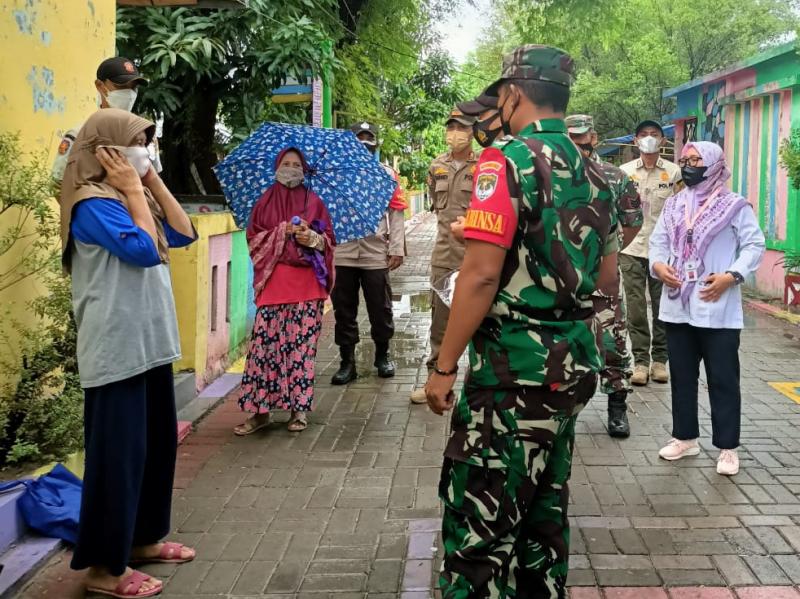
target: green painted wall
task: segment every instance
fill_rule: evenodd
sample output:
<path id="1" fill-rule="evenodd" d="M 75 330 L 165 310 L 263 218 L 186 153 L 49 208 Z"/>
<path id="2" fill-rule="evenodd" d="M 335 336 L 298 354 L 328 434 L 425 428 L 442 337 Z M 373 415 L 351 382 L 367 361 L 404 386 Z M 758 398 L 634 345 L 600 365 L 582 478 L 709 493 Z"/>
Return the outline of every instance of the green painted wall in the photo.
<path id="1" fill-rule="evenodd" d="M 760 85 L 778 80 L 789 76 L 798 74 L 798 59 L 796 53 L 787 53 L 757 65 L 756 70 L 756 85 Z"/>
<path id="2" fill-rule="evenodd" d="M 245 231 L 237 231 L 232 234 L 231 261 L 231 273 L 229 283 L 230 320 L 229 327 L 229 347 L 232 354 L 236 352 L 248 336 L 247 315 L 248 308 L 249 268 L 250 261 Z"/>

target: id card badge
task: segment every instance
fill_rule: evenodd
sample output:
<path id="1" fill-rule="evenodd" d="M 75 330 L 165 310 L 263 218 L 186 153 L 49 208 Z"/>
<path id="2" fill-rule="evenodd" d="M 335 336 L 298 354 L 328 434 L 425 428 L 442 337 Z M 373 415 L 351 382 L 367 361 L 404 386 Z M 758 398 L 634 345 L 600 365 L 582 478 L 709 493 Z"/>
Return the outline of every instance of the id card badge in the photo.
<path id="1" fill-rule="evenodd" d="M 686 277 L 686 282 L 696 282 L 698 279 L 698 265 L 696 261 L 687 261 L 684 265 L 684 270 Z"/>

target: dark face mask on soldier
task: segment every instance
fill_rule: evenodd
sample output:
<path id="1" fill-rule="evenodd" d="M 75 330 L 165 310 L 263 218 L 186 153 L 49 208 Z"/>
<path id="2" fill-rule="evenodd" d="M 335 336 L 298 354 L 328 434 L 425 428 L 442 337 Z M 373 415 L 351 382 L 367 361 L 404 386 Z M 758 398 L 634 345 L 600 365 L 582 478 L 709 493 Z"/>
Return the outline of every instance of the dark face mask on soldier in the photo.
<path id="1" fill-rule="evenodd" d="M 519 98 L 513 101 L 513 105 L 511 109 L 511 112 L 506 119 L 505 112 L 505 108 L 511 100 L 513 93 L 516 89 L 513 85 L 509 87 L 504 103 L 498 105 L 500 119 L 502 126 L 502 130 L 505 135 L 511 135 L 512 133 L 510 121 L 519 105 Z"/>
<path id="2" fill-rule="evenodd" d="M 478 144 L 485 148 L 490 147 L 501 133 L 503 129 L 502 125 L 495 127 L 491 126 L 497 121 L 498 111 L 492 111 L 488 117 L 477 120 L 473 125 L 473 135 Z"/>

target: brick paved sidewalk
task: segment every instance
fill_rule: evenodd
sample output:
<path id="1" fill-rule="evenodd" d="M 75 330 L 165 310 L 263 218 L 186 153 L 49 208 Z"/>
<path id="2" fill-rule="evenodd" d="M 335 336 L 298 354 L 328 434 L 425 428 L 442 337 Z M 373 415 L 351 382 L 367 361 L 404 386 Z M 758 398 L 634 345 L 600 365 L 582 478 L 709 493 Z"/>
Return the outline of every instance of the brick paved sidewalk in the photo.
<path id="1" fill-rule="evenodd" d="M 197 546 L 198 560 L 180 567 L 158 565 L 145 570 L 166 580 L 164 597 L 231 598 L 389 598 L 420 599 L 433 596 L 439 508 L 436 489 L 447 421 L 407 402 L 410 391 L 423 379 L 428 323 L 427 260 L 435 229 L 429 219 L 408 236 L 409 260 L 394 277 L 397 377 L 384 381 L 373 376 L 371 343 L 359 346 L 360 380 L 343 390 L 327 384 L 339 361 L 332 339 L 332 314 L 326 316 L 319 354 L 317 407 L 304 434 L 290 434 L 282 423 L 247 438 L 234 437 L 230 429 L 243 418 L 231 397 L 207 417 L 180 448 L 174 507 L 174 539 Z M 795 586 L 800 582 L 800 455 L 800 406 L 767 384 L 796 380 L 800 343 L 790 326 L 764 316 L 751 317 L 741 345 L 744 402 L 742 472 L 732 480 L 717 476 L 714 470 L 716 454 L 710 444 L 707 394 L 703 391 L 701 456 L 670 464 L 657 460 L 657 450 L 670 434 L 669 386 L 647 386 L 632 397 L 632 438 L 620 442 L 609 438 L 604 429 L 606 398 L 597 396 L 580 418 L 571 489 L 572 551 L 570 579 L 572 599 L 703 599 L 800 598 Z M 79 576 L 67 569 L 67 553 L 55 557 L 20 596 L 27 599 L 83 597 Z M 368 325 L 362 321 L 362 337 L 368 340 Z"/>

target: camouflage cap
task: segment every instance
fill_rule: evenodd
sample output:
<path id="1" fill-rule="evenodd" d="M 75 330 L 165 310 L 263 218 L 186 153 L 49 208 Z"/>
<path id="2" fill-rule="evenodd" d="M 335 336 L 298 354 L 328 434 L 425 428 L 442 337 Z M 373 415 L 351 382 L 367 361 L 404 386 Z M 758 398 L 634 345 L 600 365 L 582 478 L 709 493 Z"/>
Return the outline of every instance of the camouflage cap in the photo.
<path id="1" fill-rule="evenodd" d="M 575 70 L 574 60 L 565 51 L 555 47 L 542 45 L 528 44 L 517 48 L 504 56 L 501 78 L 489 87 L 485 92 L 491 95 L 497 95 L 497 90 L 503 81 L 511 79 L 521 79 L 545 81 L 569 87 L 574 82 Z"/>
<path id="2" fill-rule="evenodd" d="M 594 122 L 593 117 L 589 115 L 578 114 L 576 115 L 571 115 L 566 117 L 565 121 L 569 134 L 582 135 L 591 131 L 594 130 Z"/>
<path id="3" fill-rule="evenodd" d="M 457 106 L 450 113 L 445 124 L 448 124 L 452 122 L 457 122 L 463 125 L 468 126 L 472 126 L 475 121 L 474 117 L 465 115 Z"/>

